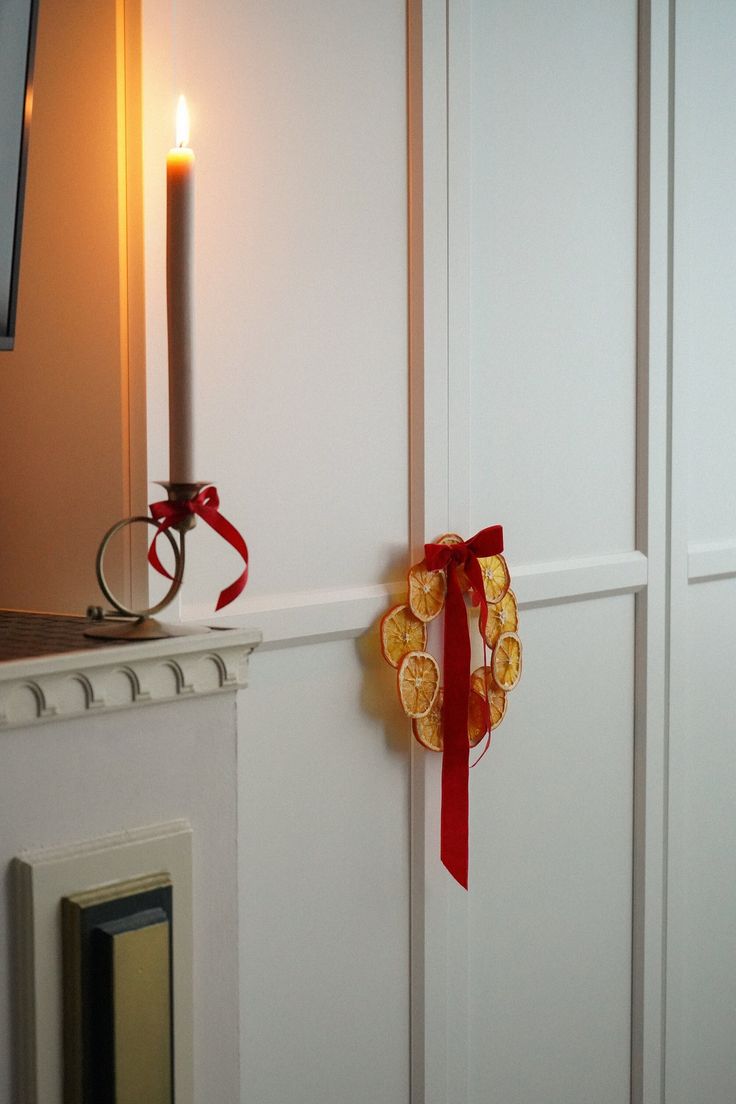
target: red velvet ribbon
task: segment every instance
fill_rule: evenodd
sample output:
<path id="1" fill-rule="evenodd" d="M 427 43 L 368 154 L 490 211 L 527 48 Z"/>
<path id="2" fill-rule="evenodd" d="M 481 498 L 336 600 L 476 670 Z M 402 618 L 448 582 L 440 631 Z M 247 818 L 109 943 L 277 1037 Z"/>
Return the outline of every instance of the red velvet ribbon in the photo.
<path id="1" fill-rule="evenodd" d="M 196 515 L 208 524 L 240 554 L 244 562 L 244 569 L 237 579 L 222 590 L 217 601 L 216 610 L 220 609 L 233 601 L 243 590 L 247 582 L 248 574 L 248 550 L 244 539 L 237 529 L 219 513 L 219 497 L 215 486 L 205 488 L 193 499 L 174 501 L 167 500 L 154 503 L 149 506 L 153 518 L 159 525 L 148 552 L 148 561 L 155 570 L 169 579 L 173 578 L 161 563 L 156 550 L 156 543 L 160 535 L 168 529 L 178 524 L 189 515 Z"/>
<path id="2" fill-rule="evenodd" d="M 497 525 L 486 528 L 467 541 L 454 544 L 425 544 L 426 565 L 431 570 L 447 570 L 447 591 L 444 632 L 443 671 L 444 696 L 441 831 L 441 860 L 453 877 L 467 890 L 468 884 L 468 793 L 469 771 L 468 712 L 469 703 L 471 649 L 467 614 L 460 576 L 463 571 L 470 584 L 474 602 L 480 606 L 480 628 L 485 638 L 488 610 L 480 560 L 503 552 L 503 529 Z"/>

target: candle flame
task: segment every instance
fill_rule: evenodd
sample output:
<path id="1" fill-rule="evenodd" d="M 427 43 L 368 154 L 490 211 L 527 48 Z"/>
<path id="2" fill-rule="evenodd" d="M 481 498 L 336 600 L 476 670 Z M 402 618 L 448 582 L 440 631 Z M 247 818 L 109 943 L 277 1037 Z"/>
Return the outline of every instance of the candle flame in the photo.
<path id="1" fill-rule="evenodd" d="M 179 95 L 176 112 L 176 145 L 183 148 L 189 144 L 189 113 L 184 95 Z"/>

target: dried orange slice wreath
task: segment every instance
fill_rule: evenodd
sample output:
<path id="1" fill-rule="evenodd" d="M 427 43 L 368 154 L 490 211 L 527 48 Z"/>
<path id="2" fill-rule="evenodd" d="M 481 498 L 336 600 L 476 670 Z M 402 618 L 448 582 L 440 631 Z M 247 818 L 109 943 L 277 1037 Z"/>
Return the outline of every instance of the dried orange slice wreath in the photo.
<path id="1" fill-rule="evenodd" d="M 398 669 L 397 682 L 399 698 L 405 713 L 411 719 L 414 736 L 428 750 L 441 752 L 443 748 L 443 693 L 439 664 L 427 649 L 427 623 L 437 618 L 444 609 L 447 585 L 445 570 L 431 571 L 424 560 L 410 568 L 408 575 L 408 603 L 393 606 L 383 617 L 380 630 L 382 655 L 391 666 Z M 518 609 L 515 596 L 510 587 L 510 575 L 504 556 L 498 555 L 479 559 L 488 609 L 484 644 L 491 650 L 489 662 L 473 672 L 470 678 L 468 717 L 468 747 L 474 747 L 503 722 L 507 707 L 507 695 L 519 682 L 522 664 L 522 647 L 518 634 Z M 445 534 L 435 544 L 462 544 L 462 538 L 455 534 Z M 462 590 L 468 591 L 471 585 L 463 571 L 461 581 Z"/>

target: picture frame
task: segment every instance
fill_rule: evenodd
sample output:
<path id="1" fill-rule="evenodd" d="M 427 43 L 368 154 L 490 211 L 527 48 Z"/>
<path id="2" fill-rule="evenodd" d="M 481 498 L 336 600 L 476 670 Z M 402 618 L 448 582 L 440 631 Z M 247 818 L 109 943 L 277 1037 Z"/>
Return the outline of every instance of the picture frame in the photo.
<path id="1" fill-rule="evenodd" d="M 33 97 L 33 76 L 39 0 L 0 0 L 0 351 L 12 350 L 14 346 L 20 265 L 24 199 Z"/>

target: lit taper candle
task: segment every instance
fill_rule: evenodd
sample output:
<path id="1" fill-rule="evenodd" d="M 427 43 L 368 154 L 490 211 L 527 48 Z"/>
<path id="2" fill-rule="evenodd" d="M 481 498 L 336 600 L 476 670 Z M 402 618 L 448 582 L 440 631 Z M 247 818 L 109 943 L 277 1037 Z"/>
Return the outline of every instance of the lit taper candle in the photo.
<path id="1" fill-rule="evenodd" d="M 193 482 L 195 478 L 193 467 L 193 413 L 192 334 L 193 312 L 192 287 L 194 171 L 194 154 L 189 145 L 189 118 L 184 96 L 179 96 L 176 115 L 176 147 L 170 150 L 167 157 L 167 304 L 168 323 L 170 482 Z"/>

